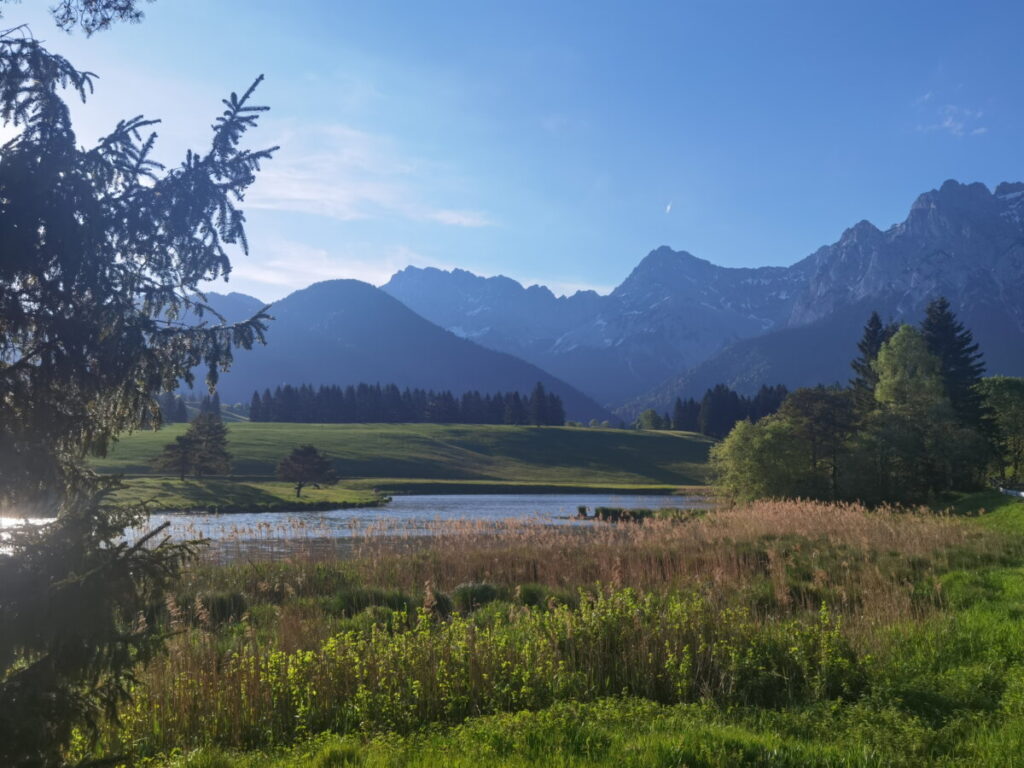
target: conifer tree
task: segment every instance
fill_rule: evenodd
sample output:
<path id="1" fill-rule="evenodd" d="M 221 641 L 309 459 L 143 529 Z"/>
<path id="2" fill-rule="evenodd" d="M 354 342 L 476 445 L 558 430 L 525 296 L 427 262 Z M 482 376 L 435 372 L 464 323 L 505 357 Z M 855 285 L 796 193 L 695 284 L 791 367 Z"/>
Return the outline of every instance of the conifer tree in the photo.
<path id="1" fill-rule="evenodd" d="M 158 472 L 170 472 L 178 476 L 180 480 L 184 481 L 185 477 L 192 472 L 196 452 L 194 442 L 189 435 L 176 436 L 174 441 L 165 446 L 163 450 L 152 460 L 151 467 Z"/>
<path id="2" fill-rule="evenodd" d="M 250 401 L 249 418 L 251 422 L 258 422 L 263 421 L 262 406 L 262 401 L 258 392 L 254 392 Z"/>
<path id="3" fill-rule="evenodd" d="M 240 96 L 231 94 L 215 124 L 209 151 L 188 153 L 182 165 L 167 171 L 151 157 L 156 138 L 142 116 L 122 121 L 92 148 L 79 145 L 63 91 L 85 100 L 95 80 L 20 31 L 0 36 L 0 123 L 11 135 L 0 156 L 0 507 L 10 505 L 24 515 L 56 518 L 41 529 L 8 530 L 0 556 L 0 765 L 57 765 L 77 728 L 87 736 L 129 698 L 133 670 L 158 652 L 163 638 L 161 627 L 135 619 L 154 603 L 158 604 L 193 547 L 160 540 L 160 528 L 144 541 L 126 544 L 122 532 L 143 520 L 141 509 L 124 512 L 103 502 L 113 483 L 99 479 L 83 462 L 88 453 L 102 455 L 116 435 L 139 426 L 156 409 L 155 395 L 194 379 L 193 370 L 205 364 L 210 388 L 230 363 L 232 350 L 263 341 L 265 313 L 243 323 L 182 326 L 181 316 L 211 314 L 198 287 L 229 273 L 231 244 L 247 248 L 239 200 L 272 150 L 250 151 L 239 146 L 263 109 L 248 104 L 255 85 Z M 73 0 L 73 6 L 101 8 L 112 3 Z"/>
<path id="4" fill-rule="evenodd" d="M 505 397 L 506 406 L 504 423 L 511 425 L 524 425 L 528 423 L 529 417 L 528 411 L 519 392 L 513 392 L 510 397 Z"/>
<path id="5" fill-rule="evenodd" d="M 566 419 L 564 406 L 560 397 L 551 391 L 548 395 L 545 415 L 547 424 L 554 426 L 564 426 Z"/>
<path id="6" fill-rule="evenodd" d="M 547 393 L 542 383 L 537 382 L 529 399 L 529 422 L 536 426 L 548 424 L 547 404 L 548 405 Z"/>
<path id="7" fill-rule="evenodd" d="M 184 400 L 180 395 L 175 398 L 174 422 L 179 423 L 188 423 L 188 416 L 187 407 Z"/>
<path id="8" fill-rule="evenodd" d="M 681 397 L 676 397 L 674 405 L 671 420 L 672 429 L 677 430 L 683 430 L 686 417 L 685 409 Z"/>
<path id="9" fill-rule="evenodd" d="M 972 333 L 957 319 L 945 297 L 939 297 L 928 304 L 921 326 L 921 330 L 930 352 L 938 358 L 946 394 L 958 418 L 963 424 L 979 429 L 984 426 L 984 413 L 982 397 L 977 388 L 985 368 L 978 344 L 974 343 Z"/>
<path id="10" fill-rule="evenodd" d="M 899 326 L 894 324 L 884 325 L 877 312 L 872 312 L 864 328 L 862 337 L 858 344 L 859 356 L 850 363 L 855 375 L 850 383 L 858 409 L 863 412 L 870 410 L 874 403 L 874 391 L 878 380 L 873 365 L 882 347 L 895 333 Z"/>
<path id="11" fill-rule="evenodd" d="M 719 384 L 707 391 L 701 403 L 699 422 L 700 433 L 715 437 L 725 437 L 736 423 L 746 417 L 746 409 L 738 394 L 724 384 Z"/>
<path id="12" fill-rule="evenodd" d="M 140 7 L 144 0 L 59 0 L 51 6 L 50 10 L 56 24 L 60 29 L 69 32 L 78 27 L 88 35 L 107 29 L 116 22 L 138 23 L 144 17 Z M 1 4 L 12 0 L 0 0 Z"/>
<path id="13" fill-rule="evenodd" d="M 186 435 L 189 439 L 193 451 L 191 471 L 197 477 L 208 475 L 224 475 L 230 473 L 231 463 L 231 455 L 227 449 L 227 430 L 218 413 L 206 412 L 198 415 L 191 425 Z"/>

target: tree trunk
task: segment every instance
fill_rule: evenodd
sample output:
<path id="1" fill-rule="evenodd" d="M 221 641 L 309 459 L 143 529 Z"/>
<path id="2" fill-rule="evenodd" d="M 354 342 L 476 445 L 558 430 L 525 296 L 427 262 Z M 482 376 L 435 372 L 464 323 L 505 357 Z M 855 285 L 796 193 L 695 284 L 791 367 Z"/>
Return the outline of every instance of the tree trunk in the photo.
<path id="1" fill-rule="evenodd" d="M 301 491 L 302 485 L 303 484 L 300 483 L 296 484 L 296 497 L 299 498 L 301 497 Z"/>

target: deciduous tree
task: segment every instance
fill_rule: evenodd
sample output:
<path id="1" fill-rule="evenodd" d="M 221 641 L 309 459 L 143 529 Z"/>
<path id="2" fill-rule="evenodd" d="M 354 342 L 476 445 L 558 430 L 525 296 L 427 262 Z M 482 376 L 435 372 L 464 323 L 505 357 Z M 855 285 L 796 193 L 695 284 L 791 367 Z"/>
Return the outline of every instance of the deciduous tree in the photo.
<path id="1" fill-rule="evenodd" d="M 301 496 L 301 489 L 307 485 L 333 484 L 337 479 L 329 458 L 323 455 L 313 445 L 304 445 L 295 449 L 279 463 L 277 470 L 278 477 L 287 482 L 294 484 L 297 498 Z"/>

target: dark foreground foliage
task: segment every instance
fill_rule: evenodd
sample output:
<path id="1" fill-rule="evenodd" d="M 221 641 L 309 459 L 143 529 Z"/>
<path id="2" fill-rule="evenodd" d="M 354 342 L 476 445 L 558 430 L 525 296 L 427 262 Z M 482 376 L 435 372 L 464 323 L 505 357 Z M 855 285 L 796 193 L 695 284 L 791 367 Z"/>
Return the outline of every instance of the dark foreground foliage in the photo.
<path id="1" fill-rule="evenodd" d="M 162 647 L 165 631 L 146 617 L 161 601 L 193 547 L 161 541 L 159 531 L 132 544 L 121 539 L 125 527 L 141 522 L 141 511 L 119 512 L 103 503 L 112 483 L 99 480 L 82 464 L 86 455 L 102 455 L 117 435 L 160 419 L 155 395 L 191 378 L 194 367 L 206 365 L 210 387 L 230 361 L 232 350 L 262 341 L 266 314 L 235 325 L 183 326 L 179 321 L 185 312 L 202 317 L 208 310 L 196 286 L 229 273 L 228 246 L 246 247 L 244 216 L 237 204 L 270 150 L 248 150 L 239 145 L 263 109 L 248 102 L 255 87 L 225 100 L 206 153 L 189 152 L 180 166 L 167 171 L 150 157 L 155 143 L 151 121 L 138 117 L 121 121 L 91 148 L 79 145 L 63 94 L 85 99 L 92 91 L 94 77 L 45 49 L 22 28 L 0 34 L 0 123 L 16 132 L 0 154 L 0 515 L 53 518 L 49 526 L 6 529 L 0 539 L 0 765 L 61 766 L 71 737 L 89 738 L 128 701 L 136 671 Z M 138 19 L 138 2 L 60 2 L 55 10 L 59 23 L 96 31 L 115 21 Z"/>

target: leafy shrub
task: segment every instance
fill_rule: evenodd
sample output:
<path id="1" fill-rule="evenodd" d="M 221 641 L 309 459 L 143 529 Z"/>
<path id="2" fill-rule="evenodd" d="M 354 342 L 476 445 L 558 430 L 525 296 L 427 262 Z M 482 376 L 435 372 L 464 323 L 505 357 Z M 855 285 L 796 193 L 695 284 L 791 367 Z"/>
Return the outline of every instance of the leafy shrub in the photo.
<path id="1" fill-rule="evenodd" d="M 335 616 L 350 617 L 363 611 L 372 606 L 383 606 L 395 611 L 407 612 L 413 610 L 417 605 L 415 600 L 399 590 L 388 590 L 348 586 L 341 589 L 334 595 L 323 601 L 323 607 L 330 614 Z"/>
<path id="2" fill-rule="evenodd" d="M 239 592 L 230 592 L 226 593 L 215 593 L 203 595 L 198 600 L 208 614 L 210 622 L 214 625 L 219 625 L 233 621 L 238 621 L 247 611 L 248 603 L 244 595 Z"/>
<path id="3" fill-rule="evenodd" d="M 479 582 L 481 583 L 464 583 L 457 586 L 453 591 L 451 595 L 453 606 L 462 613 L 468 613 L 501 597 L 503 591 L 491 583 Z"/>

